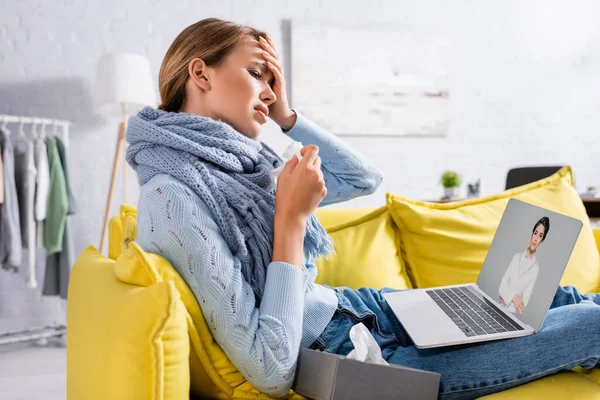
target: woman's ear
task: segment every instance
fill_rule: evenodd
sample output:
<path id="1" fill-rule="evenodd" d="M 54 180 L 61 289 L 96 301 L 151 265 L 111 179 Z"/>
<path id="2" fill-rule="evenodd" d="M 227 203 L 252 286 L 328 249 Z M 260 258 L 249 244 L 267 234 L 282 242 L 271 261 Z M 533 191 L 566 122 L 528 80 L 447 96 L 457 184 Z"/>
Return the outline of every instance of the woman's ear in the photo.
<path id="1" fill-rule="evenodd" d="M 195 58 L 191 60 L 188 66 L 188 71 L 191 81 L 199 88 L 204 91 L 210 90 L 209 69 L 201 58 Z"/>

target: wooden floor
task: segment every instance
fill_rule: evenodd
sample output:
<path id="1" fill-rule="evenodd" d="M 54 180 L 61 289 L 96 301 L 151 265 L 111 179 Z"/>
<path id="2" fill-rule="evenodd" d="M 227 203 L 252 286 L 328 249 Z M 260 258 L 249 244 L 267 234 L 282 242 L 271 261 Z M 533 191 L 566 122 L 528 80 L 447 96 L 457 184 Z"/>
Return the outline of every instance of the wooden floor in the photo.
<path id="1" fill-rule="evenodd" d="M 66 400 L 66 348 L 56 341 L 51 341 L 47 346 L 41 347 L 33 343 L 20 343 L 4 345 L 0 345 L 0 399 L 5 400 Z"/>

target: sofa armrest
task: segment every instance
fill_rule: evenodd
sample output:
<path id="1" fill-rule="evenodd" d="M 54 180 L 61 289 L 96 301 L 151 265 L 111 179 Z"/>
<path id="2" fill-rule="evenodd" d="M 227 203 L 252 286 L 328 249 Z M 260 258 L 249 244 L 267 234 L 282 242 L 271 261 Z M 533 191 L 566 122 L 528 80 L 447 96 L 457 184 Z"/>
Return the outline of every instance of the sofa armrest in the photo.
<path id="1" fill-rule="evenodd" d="M 108 399 L 124 399 L 189 400 L 190 385 L 189 344 L 186 310 L 173 281 L 161 281 L 147 287 L 128 284 L 119 280 L 115 274 L 115 260 L 103 256 L 94 248 L 90 246 L 82 252 L 73 266 L 69 288 L 67 314 L 67 394 L 69 399 L 103 400 Z"/>

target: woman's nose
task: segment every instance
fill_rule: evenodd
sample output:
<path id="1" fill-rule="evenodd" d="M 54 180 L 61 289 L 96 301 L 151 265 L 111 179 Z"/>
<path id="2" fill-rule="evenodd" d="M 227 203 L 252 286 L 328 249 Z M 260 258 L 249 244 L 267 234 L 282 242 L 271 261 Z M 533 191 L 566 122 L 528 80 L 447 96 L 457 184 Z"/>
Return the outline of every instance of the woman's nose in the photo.
<path id="1" fill-rule="evenodd" d="M 263 102 L 264 102 L 268 105 L 270 105 L 276 101 L 277 97 L 274 92 L 270 86 L 266 86 L 268 87 L 263 91 L 262 98 Z"/>

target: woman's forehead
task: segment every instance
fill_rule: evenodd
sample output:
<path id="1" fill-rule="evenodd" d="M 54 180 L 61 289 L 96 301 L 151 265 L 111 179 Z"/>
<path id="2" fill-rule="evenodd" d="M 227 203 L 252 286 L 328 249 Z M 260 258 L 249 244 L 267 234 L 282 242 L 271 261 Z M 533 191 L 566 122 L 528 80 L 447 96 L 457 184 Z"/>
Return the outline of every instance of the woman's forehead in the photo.
<path id="1" fill-rule="evenodd" d="M 260 55 L 262 50 L 262 49 L 259 43 L 256 39 L 250 37 L 246 37 L 242 39 L 237 47 L 236 52 L 241 55 L 248 57 L 255 55 Z"/>

